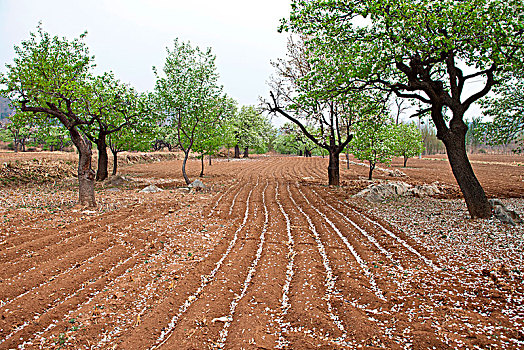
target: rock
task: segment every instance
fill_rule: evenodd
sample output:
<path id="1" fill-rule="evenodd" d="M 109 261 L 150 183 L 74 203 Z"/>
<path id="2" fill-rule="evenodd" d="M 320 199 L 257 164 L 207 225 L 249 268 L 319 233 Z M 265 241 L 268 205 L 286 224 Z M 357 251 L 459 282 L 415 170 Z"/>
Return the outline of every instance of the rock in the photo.
<path id="1" fill-rule="evenodd" d="M 378 169 L 388 174 L 389 176 L 394 177 L 406 177 L 407 175 L 403 172 L 397 169 L 392 170 L 388 169 L 384 169 L 380 168 Z"/>
<path id="2" fill-rule="evenodd" d="M 371 185 L 367 188 L 354 195 L 354 197 L 361 197 L 366 199 L 372 202 L 380 202 L 391 196 L 397 196 L 404 195 L 412 186 L 408 184 L 403 182 L 388 182 L 374 185 Z"/>
<path id="3" fill-rule="evenodd" d="M 154 185 L 150 185 L 140 191 L 142 193 L 154 193 L 163 191 L 162 189 Z"/>
<path id="4" fill-rule="evenodd" d="M 127 179 L 119 175 L 113 175 L 115 176 L 111 176 L 107 181 L 107 184 L 113 186 L 119 186 L 123 185 L 126 181 L 128 181 Z"/>
<path id="5" fill-rule="evenodd" d="M 404 182 L 398 181 L 392 182 L 385 182 L 368 186 L 367 188 L 354 195 L 354 197 L 361 197 L 373 202 L 379 202 L 383 201 L 389 197 L 400 196 L 404 196 L 425 197 L 437 195 L 442 193 L 439 182 L 431 184 L 426 184 L 413 186 Z"/>
<path id="6" fill-rule="evenodd" d="M 198 180 L 193 181 L 188 187 L 192 188 L 198 191 L 198 190 L 202 190 L 206 189 L 206 187 L 203 182 L 197 179 Z"/>
<path id="7" fill-rule="evenodd" d="M 415 197 L 420 197 L 433 196 L 442 193 L 438 187 L 438 183 L 432 183 L 434 184 L 429 184 L 417 185 L 407 191 Z"/>
<path id="8" fill-rule="evenodd" d="M 500 199 L 489 199 L 489 202 L 492 208 L 494 216 L 500 220 L 501 222 L 506 223 L 513 226 L 523 223 L 523 221 L 518 214 L 514 211 L 507 209 Z"/>

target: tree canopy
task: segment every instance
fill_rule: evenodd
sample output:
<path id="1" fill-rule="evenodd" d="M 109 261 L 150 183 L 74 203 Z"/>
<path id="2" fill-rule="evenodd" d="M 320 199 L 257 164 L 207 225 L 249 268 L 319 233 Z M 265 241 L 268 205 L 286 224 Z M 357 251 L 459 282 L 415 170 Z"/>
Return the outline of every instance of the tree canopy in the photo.
<path id="1" fill-rule="evenodd" d="M 521 67 L 524 60 L 524 4 L 519 0 L 469 0 L 465 1 L 445 0 L 401 0 L 393 2 L 386 0 L 321 0 L 307 1 L 293 0 L 290 17 L 282 23 L 281 30 L 288 30 L 306 37 L 306 45 L 314 57 L 330 64 L 325 64 L 310 78 L 327 91 L 337 91 L 342 94 L 356 88 L 373 88 L 394 92 L 398 97 L 414 99 L 425 105 L 418 113 L 430 113 L 437 130 L 437 135 L 445 144 L 452 170 L 465 198 L 470 214 L 474 217 L 490 217 L 491 209 L 484 191 L 475 176 L 465 150 L 465 137 L 467 126 L 464 121 L 464 112 L 475 102 L 487 94 L 495 84 L 507 81 L 512 72 Z M 472 92 L 465 88 L 468 82 L 484 81 Z"/>
<path id="2" fill-rule="evenodd" d="M 68 131 L 72 141 L 79 153 L 78 177 L 79 181 L 79 201 L 80 205 L 96 206 L 94 191 L 94 172 L 91 166 L 91 143 L 81 132 L 79 127 L 93 124 L 95 120 L 86 111 L 83 107 L 87 104 L 90 98 L 89 82 L 94 64 L 87 47 L 83 41 L 85 34 L 81 35 L 78 39 L 69 40 L 65 38 L 53 37 L 39 26 L 36 33 L 31 33 L 29 39 L 22 42 L 20 46 L 15 46 L 15 56 L 13 64 L 7 64 L 7 74 L 1 76 L 0 81 L 6 87 L 3 93 L 14 102 L 18 110 L 22 112 L 30 112 L 44 117 L 57 119 Z"/>
<path id="3" fill-rule="evenodd" d="M 185 43 L 175 39 L 172 48 L 167 50 L 166 62 L 161 73 L 154 69 L 157 78 L 155 89 L 157 100 L 157 107 L 159 111 L 165 118 L 164 124 L 171 126 L 174 132 L 178 146 L 184 151 L 185 156 L 182 171 L 183 176 L 187 184 L 191 184 L 185 169 L 189 153 L 195 145 L 199 134 L 219 124 L 220 120 L 230 108 L 229 100 L 218 83 L 219 76 L 216 70 L 215 57 L 209 48 L 203 52 L 199 47 L 193 47 L 189 42 Z"/>

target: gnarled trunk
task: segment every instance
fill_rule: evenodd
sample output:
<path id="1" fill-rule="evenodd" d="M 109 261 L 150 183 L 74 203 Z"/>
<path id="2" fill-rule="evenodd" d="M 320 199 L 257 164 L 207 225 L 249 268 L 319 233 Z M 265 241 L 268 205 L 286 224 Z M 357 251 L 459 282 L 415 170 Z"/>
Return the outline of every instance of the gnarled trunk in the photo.
<path id="1" fill-rule="evenodd" d="M 446 147 L 448 158 L 452 171 L 464 197 L 470 215 L 474 218 L 489 218 L 492 214 L 491 208 L 486 195 L 480 183 L 475 175 L 466 153 L 465 140 L 465 132 L 464 135 L 449 135 L 442 140 Z"/>
<path id="2" fill-rule="evenodd" d="M 117 170 L 118 164 L 117 157 L 118 151 L 115 151 L 111 150 L 113 155 L 113 167 L 112 174 L 113 176 L 117 174 Z"/>
<path id="3" fill-rule="evenodd" d="M 372 180 L 372 175 L 376 165 L 374 162 L 370 161 L 369 160 L 369 165 L 368 180 Z"/>
<path id="4" fill-rule="evenodd" d="M 71 137 L 73 143 L 77 149 L 79 154 L 78 174 L 79 190 L 79 203 L 81 206 L 96 207 L 95 194 L 94 190 L 95 174 L 91 166 L 92 152 L 91 142 L 86 138 L 81 135 L 75 127 L 69 129 Z"/>
<path id="5" fill-rule="evenodd" d="M 98 155 L 98 167 L 96 175 L 96 180 L 101 181 L 105 180 L 108 176 L 108 161 L 107 146 L 105 138 L 105 135 L 100 135 L 97 141 Z"/>
<path id="6" fill-rule="evenodd" d="M 408 157 L 404 155 L 404 160 L 403 165 L 404 169 L 407 165 Z"/>
<path id="7" fill-rule="evenodd" d="M 243 156 L 244 158 L 248 158 L 249 156 L 249 151 L 248 147 L 245 147 L 244 150 Z"/>
<path id="8" fill-rule="evenodd" d="M 182 171 L 183 177 L 187 185 L 191 184 L 191 183 L 187 175 L 186 170 L 186 164 L 188 159 L 189 153 L 190 150 L 188 148 L 188 150 L 184 152 L 184 158 L 182 167 Z"/>
<path id="9" fill-rule="evenodd" d="M 339 186 L 340 184 L 339 163 L 339 154 L 341 153 L 330 149 L 329 152 L 328 178 L 328 182 L 330 186 Z"/>
<path id="10" fill-rule="evenodd" d="M 204 153 L 202 153 L 201 156 L 201 171 L 199 177 L 203 177 L 204 175 Z"/>
<path id="11" fill-rule="evenodd" d="M 234 151 L 234 158 L 240 158 L 240 149 L 238 143 L 236 146 L 235 144 Z"/>
<path id="12" fill-rule="evenodd" d="M 462 119 L 462 115 L 456 115 L 460 112 L 454 111 L 453 119 L 451 120 L 449 129 L 437 128 L 437 137 L 442 140 L 446 148 L 451 169 L 464 197 L 468 210 L 472 218 L 489 218 L 492 214 L 491 208 L 486 195 L 480 183 L 475 175 L 466 153 L 465 137 L 468 128 Z M 437 114 L 440 112 L 433 107 L 432 114 Z M 435 116 L 432 116 L 435 121 Z"/>

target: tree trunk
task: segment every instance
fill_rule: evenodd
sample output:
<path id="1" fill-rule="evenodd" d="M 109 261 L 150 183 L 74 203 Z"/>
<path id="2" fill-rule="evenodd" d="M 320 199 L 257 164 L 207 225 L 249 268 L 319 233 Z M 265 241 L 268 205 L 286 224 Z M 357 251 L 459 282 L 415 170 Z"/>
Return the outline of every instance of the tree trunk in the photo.
<path id="1" fill-rule="evenodd" d="M 92 149 L 91 142 L 80 134 L 76 128 L 72 127 L 69 131 L 70 132 L 72 141 L 79 153 L 78 175 L 79 187 L 79 206 L 96 207 L 94 187 L 95 177 L 95 173 L 91 167 L 92 153 Z"/>
<path id="2" fill-rule="evenodd" d="M 486 195 L 481 185 L 475 175 L 466 153 L 465 138 L 465 132 L 461 135 L 449 132 L 443 140 L 446 147 L 448 158 L 452 171 L 464 197 L 468 210 L 472 218 L 488 218 L 492 216 L 492 211 Z"/>
<path id="3" fill-rule="evenodd" d="M 209 164 L 211 167 L 212 163 L 212 155 L 209 155 Z"/>
<path id="4" fill-rule="evenodd" d="M 204 175 L 204 153 L 202 153 L 201 156 L 201 171 L 199 177 L 203 177 Z"/>
<path id="5" fill-rule="evenodd" d="M 99 139 L 97 140 L 98 156 L 98 167 L 96 175 L 96 180 L 101 181 L 105 180 L 108 176 L 108 161 L 107 146 L 105 138 L 105 135 L 99 135 Z"/>
<path id="6" fill-rule="evenodd" d="M 489 218 L 492 214 L 491 206 L 483 189 L 475 175 L 466 153 L 466 146 L 465 137 L 468 129 L 467 125 L 463 122 L 463 112 L 456 110 L 453 111 L 453 117 L 450 122 L 449 128 L 445 127 L 444 120 L 442 113 L 442 107 L 438 105 L 433 105 L 432 110 L 432 118 L 437 128 L 437 138 L 443 141 L 452 171 L 464 197 L 469 213 L 472 218 Z"/>
<path id="7" fill-rule="evenodd" d="M 238 143 L 236 146 L 235 144 L 234 151 L 234 158 L 240 158 L 240 149 Z"/>
<path id="8" fill-rule="evenodd" d="M 191 184 L 191 183 L 187 175 L 186 170 L 186 165 L 188 158 L 190 149 L 183 153 L 185 154 L 182 167 L 182 171 L 183 177 L 187 185 Z"/>
<path id="9" fill-rule="evenodd" d="M 339 186 L 340 184 L 339 163 L 339 153 L 334 152 L 336 151 L 329 150 L 329 155 L 328 176 L 328 181 L 330 186 Z"/>
<path id="10" fill-rule="evenodd" d="M 113 155 L 113 167 L 112 174 L 113 176 L 117 174 L 117 170 L 118 164 L 117 157 L 118 151 L 115 151 L 111 150 Z"/>
<path id="11" fill-rule="evenodd" d="M 244 149 L 243 156 L 244 158 L 248 158 L 249 156 L 249 151 L 248 147 L 245 147 Z"/>
<path id="12" fill-rule="evenodd" d="M 347 169 L 351 168 L 350 167 L 349 158 L 349 153 L 347 150 L 345 154 L 346 156 Z"/>
<path id="13" fill-rule="evenodd" d="M 372 180 L 372 176 L 374 168 L 375 168 L 376 164 L 370 161 L 369 162 L 369 167 L 368 180 Z"/>
<path id="14" fill-rule="evenodd" d="M 404 157 L 403 167 L 406 168 L 407 164 L 408 158 L 409 157 L 405 156 Z"/>

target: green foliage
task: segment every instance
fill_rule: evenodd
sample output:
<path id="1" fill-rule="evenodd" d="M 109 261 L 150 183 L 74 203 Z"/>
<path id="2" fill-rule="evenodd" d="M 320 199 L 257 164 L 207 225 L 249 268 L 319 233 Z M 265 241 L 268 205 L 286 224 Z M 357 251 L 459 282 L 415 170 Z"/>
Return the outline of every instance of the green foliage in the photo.
<path id="1" fill-rule="evenodd" d="M 184 151 L 192 149 L 198 127 L 215 124 L 224 111 L 224 105 L 227 99 L 222 93 L 222 87 L 218 85 L 218 75 L 215 64 L 215 58 L 210 49 L 202 51 L 197 47 L 193 48 L 190 43 L 179 42 L 176 38 L 172 49 L 167 49 L 167 56 L 163 71 L 163 76 L 155 69 L 155 74 L 157 78 L 155 89 L 157 96 L 157 102 L 159 109 L 165 116 L 165 125 L 169 125 L 176 130 L 177 143 Z"/>
<path id="2" fill-rule="evenodd" d="M 390 118 L 380 114 L 377 118 L 364 121 L 353 125 L 352 130 L 354 134 L 354 138 L 350 144 L 350 152 L 358 159 L 364 161 L 368 161 L 370 166 L 369 179 L 372 179 L 372 173 L 377 163 L 389 164 L 392 158 L 395 154 L 396 136 L 396 126 L 392 124 Z"/>
<path id="3" fill-rule="evenodd" d="M 86 99 L 83 108 L 89 116 L 95 121 L 88 125 L 84 125 L 82 129 L 94 143 L 100 138 L 127 127 L 134 127 L 144 130 L 153 126 L 156 121 L 155 114 L 150 111 L 148 107 L 146 95 L 141 96 L 130 86 L 119 81 L 112 72 L 97 76 L 89 80 L 89 99 Z"/>
<path id="4" fill-rule="evenodd" d="M 275 131 L 270 121 L 253 106 L 242 106 L 236 115 L 232 122 L 233 137 L 236 145 L 243 149 L 245 148 L 249 148 L 253 149 L 259 153 L 263 153 L 267 152 L 271 141 L 274 137 Z"/>
<path id="5" fill-rule="evenodd" d="M 420 132 L 417 127 L 414 123 L 404 124 L 402 123 L 398 125 L 393 125 L 393 133 L 394 141 L 393 146 L 394 156 L 400 156 L 404 158 L 404 166 L 406 166 L 407 159 L 421 154 L 424 150 L 424 144 L 421 132 Z"/>
<path id="6" fill-rule="evenodd" d="M 358 82 L 369 88 L 379 88 L 395 92 L 399 97 L 414 99 L 425 105 L 432 105 L 421 111 L 432 111 L 432 117 L 441 139 L 456 139 L 450 134 L 465 132 L 464 113 L 472 103 L 484 96 L 498 83 L 508 83 L 512 72 L 521 69 L 524 59 L 524 3 L 519 0 L 469 0 L 465 1 L 445 0 L 401 0 L 393 2 L 386 0 L 320 0 L 306 1 L 294 0 L 289 19 L 283 21 L 281 28 L 305 36 L 308 54 L 323 65 L 309 74 L 308 80 L 314 82 L 313 87 L 319 86 L 321 91 L 349 91 Z M 473 81 L 477 82 L 476 91 L 465 93 L 464 86 Z M 451 112 L 452 118 L 446 119 L 446 108 Z"/>
<path id="7" fill-rule="evenodd" d="M 231 121 L 234 120 L 236 111 L 236 101 L 230 98 L 228 98 L 223 101 L 223 111 L 214 123 L 207 123 L 202 125 L 197 130 L 193 150 L 204 155 L 214 155 L 222 146 L 233 142 L 233 135 Z"/>
<path id="8" fill-rule="evenodd" d="M 170 135 L 175 136 L 177 145 L 185 152 L 185 158 L 182 170 L 186 183 L 190 183 L 185 170 L 185 164 L 190 151 L 196 147 L 202 150 L 209 147 L 205 139 L 211 133 L 213 128 L 219 128 L 221 121 L 231 110 L 231 101 L 222 91 L 222 87 L 218 85 L 218 75 L 215 64 L 215 58 L 209 47 L 205 52 L 196 47 L 192 47 L 190 43 L 183 43 L 175 39 L 172 49 L 167 49 L 167 56 L 162 75 L 154 68 L 157 79 L 155 87 L 157 109 L 165 118 L 163 125 L 171 127 Z"/>
<path id="9" fill-rule="evenodd" d="M 0 75 L 0 81 L 5 87 L 3 94 L 12 100 L 17 109 L 22 110 L 26 107 L 32 108 L 33 111 L 45 113 L 44 118 L 58 118 L 65 126 L 72 126 L 89 123 L 89 119 L 82 109 L 82 105 L 86 103 L 89 97 L 88 81 L 90 77 L 90 71 L 94 65 L 93 61 L 83 40 L 85 34 L 71 41 L 65 38 L 52 37 L 39 26 L 36 33 L 30 33 L 30 39 L 22 42 L 20 46 L 15 46 L 16 57 L 13 64 L 6 65 L 8 73 Z"/>
<path id="10" fill-rule="evenodd" d="M 288 43 L 288 53 L 286 59 L 280 59 L 272 63 L 277 73 L 270 84 L 273 91 L 272 97 L 274 106 L 268 103 L 270 112 L 279 112 L 298 126 L 303 133 L 316 145 L 327 150 L 334 154 L 339 154 L 349 142 L 351 137 L 348 131 L 352 123 L 372 117 L 383 108 L 384 96 L 376 91 L 358 90 L 363 87 L 358 81 L 353 81 L 354 87 L 343 92 L 332 89 L 332 77 L 328 69 L 332 64 L 332 57 L 326 56 L 312 49 L 310 42 L 302 38 L 296 40 L 291 37 Z M 283 110 L 291 112 L 290 115 Z"/>
<path id="11" fill-rule="evenodd" d="M 502 145 L 506 146 L 512 142 L 516 142 L 518 147 L 514 151 L 519 152 L 524 152 L 524 74 L 517 74 L 511 79 L 509 83 L 495 89 L 496 94 L 495 97 L 489 97 L 482 100 L 481 104 L 485 114 L 493 119 L 483 125 L 486 138 L 490 145 Z"/>
<path id="12" fill-rule="evenodd" d="M 311 152 L 313 154 L 318 154 L 318 147 L 308 138 L 302 132 L 296 124 L 290 123 L 286 123 L 280 128 L 279 133 L 275 141 L 275 149 L 278 153 L 283 154 L 300 154 L 306 150 Z M 311 133 L 316 133 L 312 130 L 310 130 Z"/>

